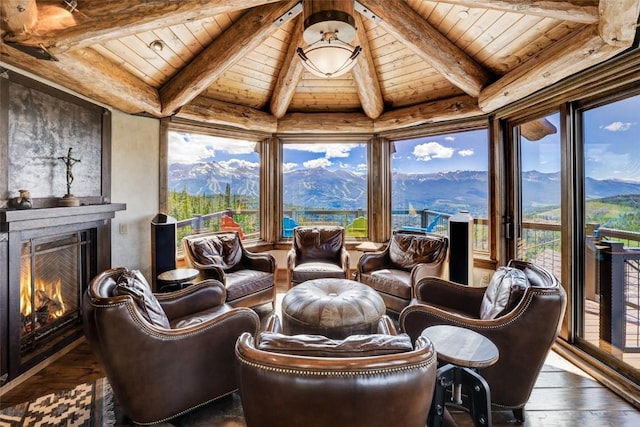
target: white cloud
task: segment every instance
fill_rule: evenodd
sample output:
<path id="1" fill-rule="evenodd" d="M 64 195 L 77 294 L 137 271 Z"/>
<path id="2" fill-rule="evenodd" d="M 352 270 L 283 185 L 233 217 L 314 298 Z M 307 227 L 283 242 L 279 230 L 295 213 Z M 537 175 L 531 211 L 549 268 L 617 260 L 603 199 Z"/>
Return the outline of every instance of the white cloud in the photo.
<path id="1" fill-rule="evenodd" d="M 357 165 L 356 164 L 356 169 L 360 171 L 366 171 L 367 169 L 367 164 L 365 163 L 361 163 Z"/>
<path id="2" fill-rule="evenodd" d="M 463 157 L 471 156 L 474 154 L 474 150 L 470 149 L 466 149 L 464 150 L 460 150 L 459 149 L 458 154 Z"/>
<path id="3" fill-rule="evenodd" d="M 606 125 L 600 127 L 604 129 L 612 132 L 625 131 L 629 130 L 633 123 L 616 121 Z"/>
<path id="4" fill-rule="evenodd" d="M 451 136 L 448 136 L 444 138 L 446 141 L 455 141 L 455 137 Z"/>
<path id="5" fill-rule="evenodd" d="M 316 153 L 323 153 L 327 159 L 339 157 L 340 158 L 344 158 L 349 156 L 351 149 L 358 147 L 361 144 L 334 144 L 331 143 L 327 144 L 283 144 L 283 150 L 295 150 Z"/>
<path id="6" fill-rule="evenodd" d="M 428 143 L 417 145 L 414 148 L 413 153 L 417 160 L 425 161 L 429 161 L 434 158 L 451 158 L 454 152 L 454 148 L 446 147 L 436 142 L 428 142 Z"/>
<path id="7" fill-rule="evenodd" d="M 306 168 L 327 167 L 332 165 L 332 162 L 326 158 L 318 158 L 316 159 L 310 160 L 303 163 L 303 166 Z"/>
<path id="8" fill-rule="evenodd" d="M 291 162 L 287 162 L 289 163 L 284 163 L 282 167 L 284 173 L 292 170 L 296 168 L 298 165 L 297 163 Z"/>
<path id="9" fill-rule="evenodd" d="M 223 161 L 219 162 L 219 164 L 227 168 L 238 168 L 242 167 L 247 168 L 259 168 L 259 162 L 250 162 L 245 160 L 239 159 L 231 159 L 227 161 Z"/>
<path id="10" fill-rule="evenodd" d="M 223 138 L 197 134 L 188 134 L 177 132 L 169 132 L 169 141 L 170 149 L 168 150 L 170 155 L 169 163 L 195 163 L 204 159 L 212 158 L 216 157 L 216 152 L 225 152 L 231 154 L 246 154 L 254 152 L 255 146 L 255 142 L 247 141 L 241 141 Z"/>

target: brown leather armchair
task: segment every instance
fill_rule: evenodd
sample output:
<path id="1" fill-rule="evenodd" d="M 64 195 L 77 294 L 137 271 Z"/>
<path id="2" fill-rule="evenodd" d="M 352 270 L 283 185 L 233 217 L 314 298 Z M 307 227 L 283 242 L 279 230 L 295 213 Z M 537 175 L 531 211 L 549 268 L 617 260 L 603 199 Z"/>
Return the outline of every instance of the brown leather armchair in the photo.
<path id="1" fill-rule="evenodd" d="M 269 331 L 261 333 L 257 340 L 250 334 L 243 334 L 237 341 L 236 350 L 241 399 L 247 427 L 271 427 L 294 426 L 323 427 L 327 426 L 378 427 L 398 426 L 409 427 L 424 427 L 432 403 L 437 365 L 435 350 L 426 338 L 417 339 L 414 347 L 408 336 L 388 334 L 353 335 L 343 340 L 332 340 L 319 335 L 285 335 Z"/>
<path id="2" fill-rule="evenodd" d="M 566 305 L 566 295 L 556 277 L 541 266 L 523 261 L 511 260 L 509 265 L 498 269 L 487 287 L 471 287 L 432 277 L 421 279 L 415 286 L 416 299 L 399 316 L 400 328 L 415 339 L 426 327 L 442 324 L 454 325 L 470 329 L 490 339 L 499 349 L 499 360 L 493 365 L 478 371 L 490 386 L 491 401 L 494 408 L 512 409 L 517 421 L 524 421 L 524 408 L 550 348 L 558 335 Z"/>
<path id="3" fill-rule="evenodd" d="M 421 278 L 427 276 L 440 276 L 448 251 L 448 239 L 445 235 L 415 231 L 398 230 L 394 231 L 388 244 L 381 252 L 364 253 L 360 258 L 357 265 L 356 280 L 373 288 L 381 295 L 388 310 L 399 314 L 410 302 L 413 296 L 413 286 Z"/>
<path id="4" fill-rule="evenodd" d="M 92 280 L 83 298 L 83 321 L 86 338 L 102 367 L 117 399 L 126 414 L 134 423 L 149 424 L 165 421 L 238 389 L 237 378 L 234 374 L 235 357 L 234 348 L 237 339 L 242 333 L 255 334 L 259 326 L 259 317 L 250 308 L 233 308 L 225 302 L 225 289 L 219 281 L 207 280 L 174 292 L 152 295 L 150 286 L 139 272 L 118 268 L 105 271 Z"/>
<path id="5" fill-rule="evenodd" d="M 346 279 L 349 271 L 350 255 L 344 246 L 345 236 L 344 227 L 336 226 L 313 227 L 307 226 L 299 226 L 294 228 L 293 233 L 292 247 L 287 255 L 288 279 L 289 286 L 294 286 L 308 280 L 322 278 L 339 278 Z"/>
<path id="6" fill-rule="evenodd" d="M 186 236 L 182 239 L 185 264 L 200 271 L 199 279 L 215 279 L 224 284 L 227 294 L 227 302 L 233 306 L 255 307 L 270 302 L 275 308 L 276 292 L 275 282 L 276 260 L 272 255 L 267 253 L 251 253 L 244 248 L 239 234 L 233 230 L 229 232 L 212 232 Z"/>

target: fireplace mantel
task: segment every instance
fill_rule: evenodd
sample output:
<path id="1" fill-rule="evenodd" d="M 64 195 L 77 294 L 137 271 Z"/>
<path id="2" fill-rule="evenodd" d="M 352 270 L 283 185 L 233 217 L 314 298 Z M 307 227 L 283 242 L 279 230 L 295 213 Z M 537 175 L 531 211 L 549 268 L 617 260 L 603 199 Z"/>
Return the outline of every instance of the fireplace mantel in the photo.
<path id="1" fill-rule="evenodd" d="M 126 209 L 126 204 L 122 203 L 105 204 L 87 205 L 73 207 L 60 207 L 17 210 L 6 210 L 0 211 L 0 231 L 8 232 L 60 226 L 65 225 L 113 218 L 116 211 L 121 211 Z"/>

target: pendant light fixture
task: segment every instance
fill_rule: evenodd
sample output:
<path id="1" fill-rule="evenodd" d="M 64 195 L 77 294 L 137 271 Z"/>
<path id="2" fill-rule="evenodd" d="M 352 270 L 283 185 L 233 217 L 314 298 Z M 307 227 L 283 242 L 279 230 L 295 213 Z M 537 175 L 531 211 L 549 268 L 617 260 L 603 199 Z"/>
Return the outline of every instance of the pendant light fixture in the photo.
<path id="1" fill-rule="evenodd" d="M 355 61 L 361 51 L 361 46 L 353 46 L 349 44 L 355 37 L 356 33 L 355 21 L 353 17 L 354 5 L 354 0 L 304 0 L 303 6 L 304 18 L 303 40 L 307 43 L 306 47 L 297 49 L 297 53 L 303 65 L 308 71 L 317 76 L 326 78 L 337 77 L 346 73 L 355 65 Z"/>

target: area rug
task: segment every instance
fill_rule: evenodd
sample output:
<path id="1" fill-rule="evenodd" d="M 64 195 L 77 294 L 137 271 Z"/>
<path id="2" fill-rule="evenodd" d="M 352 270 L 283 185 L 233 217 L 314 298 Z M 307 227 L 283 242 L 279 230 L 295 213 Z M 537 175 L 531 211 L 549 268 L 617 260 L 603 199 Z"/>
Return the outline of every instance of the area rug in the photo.
<path id="1" fill-rule="evenodd" d="M 101 427 L 106 426 L 127 427 L 134 426 L 123 412 L 117 400 L 114 396 L 111 387 L 104 377 L 95 382 L 81 384 L 73 389 L 46 395 L 29 402 L 0 410 L 0 427 Z M 162 427 L 246 427 L 243 415 L 239 394 L 236 392 L 201 407 L 181 416 L 155 426 Z"/>
<path id="2" fill-rule="evenodd" d="M 26 402 L 0 411 L 0 427 L 44 427 L 81 426 L 85 427 L 110 426 L 116 425 L 112 391 L 108 382 L 104 378 L 92 383 L 83 383 L 72 389 L 46 395 L 38 398 L 30 402 Z"/>

